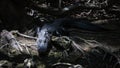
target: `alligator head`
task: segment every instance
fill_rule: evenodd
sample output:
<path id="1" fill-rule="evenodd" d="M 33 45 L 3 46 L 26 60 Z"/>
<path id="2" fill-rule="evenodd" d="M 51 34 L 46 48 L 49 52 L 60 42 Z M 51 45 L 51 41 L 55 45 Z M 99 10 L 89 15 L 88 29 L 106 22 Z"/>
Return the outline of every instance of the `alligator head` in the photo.
<path id="1" fill-rule="evenodd" d="M 51 40 L 51 36 L 52 36 L 51 32 L 48 32 L 50 31 L 46 28 L 42 28 L 41 30 L 38 29 L 37 35 L 38 33 L 37 44 L 38 52 L 41 53 L 47 52 L 48 51 L 50 46 L 52 46 L 50 44 Z"/>

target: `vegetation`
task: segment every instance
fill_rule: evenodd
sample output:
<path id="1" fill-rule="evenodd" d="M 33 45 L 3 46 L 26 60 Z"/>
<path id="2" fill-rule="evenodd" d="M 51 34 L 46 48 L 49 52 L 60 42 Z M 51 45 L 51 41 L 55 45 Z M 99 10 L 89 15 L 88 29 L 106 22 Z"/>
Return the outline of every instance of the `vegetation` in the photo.
<path id="1" fill-rule="evenodd" d="M 0 68 L 120 68 L 120 26 L 120 1 L 118 0 L 0 0 Z M 67 31 L 65 31 L 66 34 L 68 30 L 69 36 L 57 35 L 53 34 L 51 38 L 50 38 L 52 46 L 50 50 L 45 55 L 41 54 L 39 54 L 38 49 L 36 42 L 38 38 L 37 33 L 37 27 L 42 27 L 46 24 L 51 24 L 57 19 L 62 19 L 60 18 L 78 19 L 82 20 L 87 21 L 92 24 L 101 26 L 103 28 L 109 29 L 109 31 L 98 32 L 91 31 L 75 28 L 67 28 Z"/>

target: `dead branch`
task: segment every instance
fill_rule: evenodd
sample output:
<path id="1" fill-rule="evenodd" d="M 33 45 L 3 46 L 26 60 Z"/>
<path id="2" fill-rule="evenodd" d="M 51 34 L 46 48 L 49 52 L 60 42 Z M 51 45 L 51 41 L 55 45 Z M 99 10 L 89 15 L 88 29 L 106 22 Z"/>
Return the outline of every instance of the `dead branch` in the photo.
<path id="1" fill-rule="evenodd" d="M 19 36 L 27 38 L 36 40 L 38 38 L 30 36 L 23 34 L 18 31 L 11 31 L 12 34 L 18 34 Z"/>
<path id="2" fill-rule="evenodd" d="M 29 6 L 29 7 L 35 9 L 33 10 L 37 10 L 41 13 L 43 13 L 47 14 L 45 13 L 56 16 L 62 15 L 67 12 L 67 13 L 72 11 L 76 9 L 94 9 L 95 10 L 107 8 L 105 5 L 105 7 L 93 6 L 89 5 L 91 4 L 83 4 L 79 3 L 79 2 L 72 5 L 68 6 L 65 7 L 60 9 L 60 11 L 58 8 L 54 8 L 46 6 L 47 7 L 40 5 L 38 5 L 32 2 L 31 3 Z"/>
<path id="3" fill-rule="evenodd" d="M 21 46 L 20 46 L 18 41 L 16 39 L 12 34 L 13 33 L 6 31 L 8 30 L 3 30 L 1 34 L 1 36 L 4 40 L 5 42 L 10 44 L 10 46 L 11 46 L 17 50 L 22 52 L 23 50 Z"/>

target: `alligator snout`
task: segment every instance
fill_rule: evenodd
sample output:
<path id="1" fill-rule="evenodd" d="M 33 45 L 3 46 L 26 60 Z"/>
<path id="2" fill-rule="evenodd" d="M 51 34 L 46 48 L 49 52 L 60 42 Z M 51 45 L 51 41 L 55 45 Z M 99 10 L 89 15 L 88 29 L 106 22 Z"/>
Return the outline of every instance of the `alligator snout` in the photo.
<path id="1" fill-rule="evenodd" d="M 48 31 L 47 29 L 42 29 L 42 30 L 38 32 L 37 46 L 38 50 L 39 53 L 43 53 L 48 52 L 50 48 L 48 47 L 52 46 L 50 44 L 51 39 L 51 35 Z"/>
<path id="2" fill-rule="evenodd" d="M 38 51 L 41 52 L 46 52 L 49 44 L 48 45 L 49 41 L 47 40 L 41 39 L 40 38 L 37 42 Z"/>

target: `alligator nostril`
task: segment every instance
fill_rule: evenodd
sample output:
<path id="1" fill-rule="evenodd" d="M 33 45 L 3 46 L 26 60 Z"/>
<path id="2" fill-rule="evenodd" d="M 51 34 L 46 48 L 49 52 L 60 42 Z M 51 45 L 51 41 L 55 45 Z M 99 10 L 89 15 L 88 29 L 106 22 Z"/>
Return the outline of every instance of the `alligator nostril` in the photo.
<path id="1" fill-rule="evenodd" d="M 40 44 L 42 41 L 43 40 L 39 40 Z"/>

